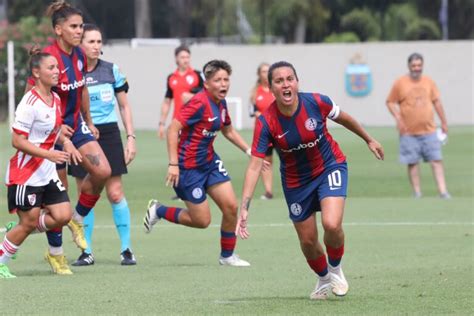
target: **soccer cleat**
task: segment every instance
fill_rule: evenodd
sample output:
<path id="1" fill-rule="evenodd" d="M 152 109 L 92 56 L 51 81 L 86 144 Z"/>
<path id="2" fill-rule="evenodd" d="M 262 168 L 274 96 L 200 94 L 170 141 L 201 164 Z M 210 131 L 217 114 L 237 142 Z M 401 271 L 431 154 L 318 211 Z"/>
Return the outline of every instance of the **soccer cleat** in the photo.
<path id="1" fill-rule="evenodd" d="M 260 196 L 260 199 L 264 200 L 268 200 L 273 199 L 273 194 L 268 192 L 264 193 L 266 194 Z"/>
<path id="2" fill-rule="evenodd" d="M 450 194 L 447 192 L 443 193 L 441 193 L 440 196 L 441 199 L 448 200 L 452 198 Z"/>
<path id="3" fill-rule="evenodd" d="M 71 219 L 67 225 L 70 230 L 71 230 L 74 243 L 82 250 L 85 250 L 87 247 L 87 241 L 85 240 L 84 233 L 83 224 L 74 220 L 75 219 Z"/>
<path id="4" fill-rule="evenodd" d="M 331 273 L 331 278 L 332 292 L 337 296 L 345 296 L 349 290 L 349 286 L 347 281 L 342 270 L 341 266 L 336 267 L 336 268 L 329 266 L 329 271 L 330 275 Z"/>
<path id="5" fill-rule="evenodd" d="M 219 263 L 220 265 L 224 265 L 238 267 L 246 267 L 250 266 L 250 263 L 242 259 L 237 255 L 235 254 L 233 254 L 229 257 L 222 257 L 222 255 L 219 259 Z"/>
<path id="6" fill-rule="evenodd" d="M 17 224 L 15 221 L 12 221 L 8 222 L 5 226 L 6 231 L 7 233 L 14 228 Z M 10 258 L 13 260 L 15 260 L 17 257 L 17 253 L 16 253 Z"/>
<path id="7" fill-rule="evenodd" d="M 7 265 L 3 264 L 0 263 L 0 279 L 7 279 L 16 278 L 16 276 L 10 273 L 9 269 Z"/>
<path id="8" fill-rule="evenodd" d="M 93 265 L 94 263 L 94 258 L 92 252 L 91 254 L 85 253 L 87 252 L 82 252 L 80 256 L 78 258 L 74 263 L 71 264 L 74 266 L 86 266 Z"/>
<path id="9" fill-rule="evenodd" d="M 420 192 L 414 192 L 413 198 L 414 197 L 415 199 L 419 199 L 422 198 L 422 193 Z"/>
<path id="10" fill-rule="evenodd" d="M 63 255 L 51 255 L 48 251 L 45 255 L 45 259 L 50 265 L 54 274 L 63 275 L 71 275 L 73 274 L 69 267 L 65 256 Z"/>
<path id="11" fill-rule="evenodd" d="M 121 265 L 136 265 L 136 261 L 135 257 L 132 252 L 128 247 L 127 249 L 122 252 L 121 255 Z"/>
<path id="12" fill-rule="evenodd" d="M 152 229 L 153 225 L 154 225 L 158 222 L 160 218 L 157 216 L 156 211 L 157 207 L 161 205 L 157 200 L 151 199 L 148 204 L 148 209 L 143 220 L 144 228 L 146 233 L 150 233 Z"/>
<path id="13" fill-rule="evenodd" d="M 328 277 L 325 279 L 318 278 L 318 280 L 314 290 L 313 291 L 310 295 L 310 299 L 315 300 L 326 300 L 329 296 L 332 287 L 331 283 L 331 279 L 332 278 Z"/>
<path id="14" fill-rule="evenodd" d="M 181 201 L 181 198 L 176 195 L 174 196 L 173 197 L 172 195 L 171 200 L 176 201 Z"/>

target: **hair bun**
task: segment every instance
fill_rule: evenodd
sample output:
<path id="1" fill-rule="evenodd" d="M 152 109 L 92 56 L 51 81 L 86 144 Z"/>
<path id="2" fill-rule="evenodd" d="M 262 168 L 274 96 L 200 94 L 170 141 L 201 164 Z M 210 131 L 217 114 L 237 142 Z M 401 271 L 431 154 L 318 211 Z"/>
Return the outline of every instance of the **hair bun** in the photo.
<path id="1" fill-rule="evenodd" d="M 32 56 L 37 55 L 41 53 L 41 51 L 40 47 L 36 44 L 34 44 L 32 48 L 29 51 L 29 55 Z"/>

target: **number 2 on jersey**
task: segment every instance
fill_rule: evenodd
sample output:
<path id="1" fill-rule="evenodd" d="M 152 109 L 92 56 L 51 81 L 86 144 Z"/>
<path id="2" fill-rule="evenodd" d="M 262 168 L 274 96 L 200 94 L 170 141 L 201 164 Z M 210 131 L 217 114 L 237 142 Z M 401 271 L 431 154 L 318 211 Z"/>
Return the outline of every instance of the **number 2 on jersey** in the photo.
<path id="1" fill-rule="evenodd" d="M 221 160 L 216 160 L 215 163 L 218 164 L 218 171 L 224 175 L 225 176 L 229 175 L 228 174 L 228 172 L 226 170 L 223 165 L 223 161 Z"/>

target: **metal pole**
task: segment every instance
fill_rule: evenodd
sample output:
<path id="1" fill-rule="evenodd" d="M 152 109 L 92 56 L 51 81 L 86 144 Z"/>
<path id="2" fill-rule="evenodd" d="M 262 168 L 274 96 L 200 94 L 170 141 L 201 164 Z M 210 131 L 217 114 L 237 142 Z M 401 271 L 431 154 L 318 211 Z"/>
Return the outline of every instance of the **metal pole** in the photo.
<path id="1" fill-rule="evenodd" d="M 439 20 L 441 24 L 442 30 L 442 39 L 444 40 L 448 40 L 449 36 L 448 30 L 449 14 L 448 15 L 449 9 L 448 0 L 442 0 L 439 15 Z"/>
<path id="2" fill-rule="evenodd" d="M 265 21 L 266 16 L 266 12 L 265 0 L 260 0 L 261 26 L 261 31 L 260 40 L 261 44 L 264 44 L 265 42 L 266 32 L 265 27 L 266 29 L 266 19 Z"/>
<path id="3" fill-rule="evenodd" d="M 219 0 L 217 2 L 217 21 L 216 25 L 217 31 L 217 42 L 218 44 L 222 44 L 222 22 L 223 16 L 222 18 L 223 12 L 223 5 L 221 1 Z"/>
<path id="4" fill-rule="evenodd" d="M 14 65 L 14 45 L 13 41 L 8 41 L 7 46 L 7 54 L 8 58 L 7 62 L 8 66 L 8 108 L 9 126 L 11 130 L 14 118 L 15 106 L 15 90 L 14 79 L 15 75 L 14 70 L 15 72 Z"/>

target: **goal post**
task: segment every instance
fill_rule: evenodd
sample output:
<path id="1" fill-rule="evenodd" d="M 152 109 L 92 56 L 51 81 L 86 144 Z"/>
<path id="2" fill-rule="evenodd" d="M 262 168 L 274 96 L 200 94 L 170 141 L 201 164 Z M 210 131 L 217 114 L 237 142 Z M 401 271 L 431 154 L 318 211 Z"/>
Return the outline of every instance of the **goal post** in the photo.
<path id="1" fill-rule="evenodd" d="M 226 97 L 227 106 L 228 108 L 229 114 L 233 123 L 233 125 L 236 129 L 237 130 L 242 130 L 243 126 L 242 117 L 242 98 L 238 97 Z"/>
<path id="2" fill-rule="evenodd" d="M 14 62 L 14 45 L 13 41 L 7 41 L 7 66 L 8 72 L 7 70 L 8 82 L 8 116 L 10 131 L 13 124 L 14 119 L 15 105 L 15 84 L 14 80 L 15 75 Z"/>

